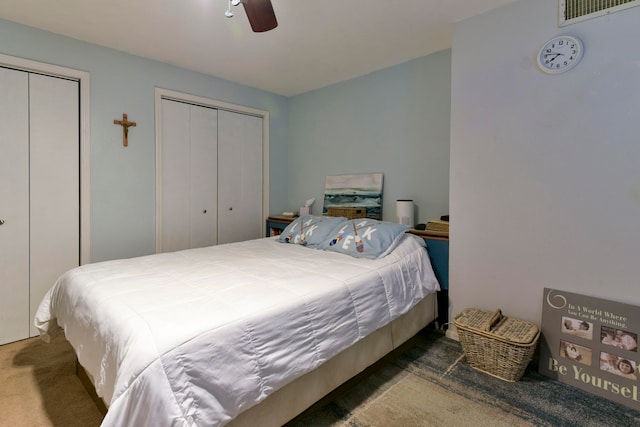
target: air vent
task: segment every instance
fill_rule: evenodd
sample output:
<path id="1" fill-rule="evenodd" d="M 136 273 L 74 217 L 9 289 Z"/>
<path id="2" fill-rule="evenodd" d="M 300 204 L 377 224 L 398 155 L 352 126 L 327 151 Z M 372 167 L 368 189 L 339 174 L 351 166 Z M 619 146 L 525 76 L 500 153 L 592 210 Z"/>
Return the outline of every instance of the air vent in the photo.
<path id="1" fill-rule="evenodd" d="M 574 23 L 604 15 L 640 5 L 640 0 L 559 0 L 559 26 L 566 26 Z"/>

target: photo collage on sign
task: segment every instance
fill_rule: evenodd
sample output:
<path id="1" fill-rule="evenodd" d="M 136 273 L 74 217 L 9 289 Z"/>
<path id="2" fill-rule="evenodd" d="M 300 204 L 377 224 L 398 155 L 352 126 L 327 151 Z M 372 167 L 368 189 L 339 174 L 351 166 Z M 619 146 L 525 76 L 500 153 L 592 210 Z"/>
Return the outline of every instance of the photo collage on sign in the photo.
<path id="1" fill-rule="evenodd" d="M 571 336 L 564 339 L 560 339 L 560 356 L 565 358 L 588 366 L 592 366 L 594 347 L 599 354 L 599 366 L 600 370 L 633 380 L 637 380 L 637 363 L 624 355 L 630 352 L 637 352 L 637 334 L 626 330 L 604 326 L 600 326 L 599 337 L 597 337 L 601 346 L 586 347 L 572 342 L 571 337 L 576 337 L 592 341 L 594 338 L 593 323 L 569 317 L 563 315 L 561 329 L 562 333 Z"/>

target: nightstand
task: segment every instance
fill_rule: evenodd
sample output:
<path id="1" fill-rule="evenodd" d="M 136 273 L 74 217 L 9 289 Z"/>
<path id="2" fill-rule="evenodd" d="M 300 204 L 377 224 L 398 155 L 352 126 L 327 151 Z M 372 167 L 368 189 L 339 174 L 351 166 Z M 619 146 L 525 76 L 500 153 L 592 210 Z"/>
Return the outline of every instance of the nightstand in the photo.
<path id="1" fill-rule="evenodd" d="M 286 227 L 288 225 L 295 219 L 295 217 L 275 216 L 269 216 L 266 221 L 266 237 L 276 236 L 280 234 Z"/>
<path id="2" fill-rule="evenodd" d="M 448 314 L 449 304 L 448 300 L 449 280 L 449 232 L 442 232 L 426 230 L 418 230 L 412 229 L 409 232 L 422 238 L 426 244 L 433 270 L 439 282 L 441 289 L 438 293 L 437 297 L 438 305 L 438 326 L 445 329 L 448 322 Z"/>

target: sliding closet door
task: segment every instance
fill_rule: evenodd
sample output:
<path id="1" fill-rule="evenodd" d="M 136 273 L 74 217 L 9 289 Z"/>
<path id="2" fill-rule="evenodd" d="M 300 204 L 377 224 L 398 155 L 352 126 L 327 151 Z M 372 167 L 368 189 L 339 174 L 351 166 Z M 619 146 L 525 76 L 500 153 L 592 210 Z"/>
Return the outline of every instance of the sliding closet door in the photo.
<path id="1" fill-rule="evenodd" d="M 30 188 L 29 192 L 30 208 L 30 319 L 34 318 L 38 306 L 45 294 L 59 276 L 67 270 L 79 265 L 80 249 L 79 244 L 80 240 L 79 147 L 79 82 L 36 74 L 29 74 L 30 132 Z M 30 320 L 31 335 L 37 335 L 37 330 Z"/>
<path id="2" fill-rule="evenodd" d="M 175 101 L 163 99 L 162 104 L 161 183 L 161 252 L 167 252 L 216 244 L 217 230 L 217 110 Z"/>
<path id="3" fill-rule="evenodd" d="M 0 344 L 26 338 L 37 334 L 33 321 L 36 310 L 45 293 L 52 286 L 59 275 L 79 264 L 79 86 L 78 82 L 15 70 L 0 68 L 0 330 Z"/>
<path id="4" fill-rule="evenodd" d="M 0 68 L 0 344 L 26 338 L 29 332 L 29 182 L 27 178 L 29 171 L 29 150 L 28 81 L 28 74 L 20 71 Z"/>
<path id="5" fill-rule="evenodd" d="M 263 120 L 261 116 L 234 112 L 209 106 L 203 98 L 194 99 L 193 103 L 160 98 L 158 158 L 158 206 L 157 251 L 164 252 L 260 238 L 263 234 L 264 223 L 263 208 Z"/>
<path id="6" fill-rule="evenodd" d="M 191 247 L 203 247 L 217 244 L 218 225 L 217 208 L 217 193 L 218 183 L 217 166 L 218 160 L 217 133 L 218 113 L 217 109 L 191 105 L 190 109 L 191 139 L 191 166 L 190 170 L 191 184 Z"/>
<path id="7" fill-rule="evenodd" d="M 262 237 L 263 229 L 262 200 L 262 147 L 263 143 L 262 126 L 262 118 L 245 114 L 220 110 L 218 115 L 219 139 L 218 155 L 220 160 L 218 168 L 218 178 L 221 183 L 218 194 L 218 244 L 254 239 Z"/>
<path id="8" fill-rule="evenodd" d="M 190 181 L 185 172 L 189 170 L 190 149 L 189 142 L 189 108 L 187 104 L 164 100 L 162 100 L 162 135 L 161 158 L 162 179 L 161 184 L 161 231 L 162 252 L 168 252 L 188 248 L 190 244 Z"/>

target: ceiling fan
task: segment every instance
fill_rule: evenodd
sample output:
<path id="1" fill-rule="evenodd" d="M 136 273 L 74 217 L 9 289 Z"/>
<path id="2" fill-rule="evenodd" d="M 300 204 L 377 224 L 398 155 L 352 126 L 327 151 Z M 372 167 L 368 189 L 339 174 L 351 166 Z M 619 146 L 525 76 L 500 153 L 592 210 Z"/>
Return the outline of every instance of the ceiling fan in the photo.
<path id="1" fill-rule="evenodd" d="M 236 6 L 242 3 L 246 14 L 252 29 L 255 32 L 264 32 L 276 28 L 278 24 L 276 18 L 271 2 L 271 0 L 229 0 L 229 7 L 225 14 L 228 17 L 233 17 L 233 13 L 231 10 L 231 5 Z"/>

